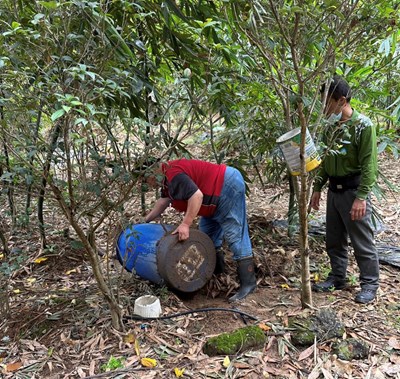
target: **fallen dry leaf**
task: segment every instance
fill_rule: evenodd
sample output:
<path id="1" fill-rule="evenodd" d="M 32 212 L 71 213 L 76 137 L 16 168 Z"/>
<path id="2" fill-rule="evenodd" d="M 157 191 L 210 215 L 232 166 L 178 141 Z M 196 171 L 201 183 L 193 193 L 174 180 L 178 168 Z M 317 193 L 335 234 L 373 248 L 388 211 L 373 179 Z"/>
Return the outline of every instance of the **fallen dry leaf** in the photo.
<path id="1" fill-rule="evenodd" d="M 236 362 L 234 364 L 233 362 L 233 366 L 236 368 L 241 369 L 250 369 L 252 366 L 249 364 L 242 362 Z"/>
<path id="2" fill-rule="evenodd" d="M 387 363 L 383 365 L 378 368 L 384 373 L 391 376 L 395 376 L 395 375 L 400 373 L 400 365 L 396 365 L 389 363 Z"/>
<path id="3" fill-rule="evenodd" d="M 391 354 L 390 357 L 390 361 L 395 364 L 400 364 L 400 356 L 397 354 Z"/>
<path id="4" fill-rule="evenodd" d="M 390 337 L 388 341 L 389 346 L 390 346 L 395 349 L 398 350 L 400 350 L 400 343 L 397 339 L 396 337 Z"/>
<path id="5" fill-rule="evenodd" d="M 334 379 L 333 375 L 326 369 L 325 368 L 321 368 L 321 370 L 324 376 L 324 379 Z"/>
<path id="6" fill-rule="evenodd" d="M 5 368 L 6 372 L 14 372 L 21 368 L 22 366 L 22 362 L 18 361 L 20 362 L 16 362 L 8 364 L 7 364 Z"/>
<path id="7" fill-rule="evenodd" d="M 140 354 L 140 348 L 139 341 L 136 339 L 134 343 L 134 347 L 136 355 L 139 356 Z"/>
<path id="8" fill-rule="evenodd" d="M 180 369 L 176 367 L 175 369 L 174 367 L 174 373 L 177 378 L 182 377 L 185 370 L 186 369 Z"/>
<path id="9" fill-rule="evenodd" d="M 332 363 L 332 371 L 340 375 L 351 377 L 351 376 L 353 372 L 353 366 L 351 362 L 338 359 L 335 359 Z"/>
<path id="10" fill-rule="evenodd" d="M 223 361 L 223 365 L 225 368 L 229 367 L 229 366 L 231 362 L 229 356 L 226 356 Z"/>
<path id="11" fill-rule="evenodd" d="M 376 368 L 373 373 L 373 374 L 372 378 L 370 375 L 370 378 L 377 379 L 386 379 L 386 375 L 385 374 L 381 372 L 379 368 Z"/>
<path id="12" fill-rule="evenodd" d="M 287 377 L 289 371 L 273 367 L 267 366 L 263 368 L 264 371 L 268 373 L 276 376 Z M 319 378 L 317 377 L 313 379 L 315 379 Z"/>
<path id="13" fill-rule="evenodd" d="M 158 365 L 156 360 L 151 358 L 145 358 L 147 357 L 143 358 L 142 357 L 141 362 L 142 366 L 152 368 Z"/>
<path id="14" fill-rule="evenodd" d="M 277 315 L 275 316 L 280 318 L 284 316 L 284 313 L 281 311 L 279 311 L 275 314 Z"/>
<path id="15" fill-rule="evenodd" d="M 136 342 L 136 339 L 134 334 L 130 333 L 129 333 L 123 337 L 123 341 L 126 343 L 132 344 L 132 343 Z"/>
<path id="16" fill-rule="evenodd" d="M 298 360 L 300 361 L 305 359 L 312 355 L 314 351 L 314 345 L 312 345 L 300 353 L 299 356 Z"/>
<path id="17" fill-rule="evenodd" d="M 136 356 L 132 356 L 126 359 L 125 364 L 124 363 L 125 368 L 129 367 L 137 363 L 138 361 L 139 363 L 139 357 L 135 355 Z"/>
<path id="18" fill-rule="evenodd" d="M 34 263 L 39 264 L 49 259 L 46 257 L 40 257 L 36 259 L 35 258 Z"/>
<path id="19" fill-rule="evenodd" d="M 257 325 L 264 331 L 270 331 L 271 329 L 272 328 L 264 323 L 261 323 Z"/>

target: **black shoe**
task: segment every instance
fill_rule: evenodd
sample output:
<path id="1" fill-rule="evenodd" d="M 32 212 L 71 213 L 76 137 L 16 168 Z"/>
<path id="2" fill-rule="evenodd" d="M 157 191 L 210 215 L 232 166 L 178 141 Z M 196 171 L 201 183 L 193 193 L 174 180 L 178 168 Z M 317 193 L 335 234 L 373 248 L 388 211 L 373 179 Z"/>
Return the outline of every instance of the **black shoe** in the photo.
<path id="1" fill-rule="evenodd" d="M 346 287 L 346 282 L 341 280 L 337 280 L 331 277 L 329 277 L 326 281 L 318 283 L 314 283 L 312 286 L 312 290 L 316 292 L 328 292 L 336 290 L 340 290 Z"/>
<path id="2" fill-rule="evenodd" d="M 355 298 L 355 302 L 365 304 L 372 302 L 376 297 L 376 294 L 377 290 L 375 289 L 361 289 L 361 291 L 357 294 Z"/>
<path id="3" fill-rule="evenodd" d="M 256 286 L 256 279 L 254 270 L 254 266 L 253 257 L 249 257 L 238 261 L 238 274 L 240 282 L 240 287 L 237 293 L 228 299 L 229 302 L 232 302 L 240 300 L 244 298 L 255 290 Z"/>

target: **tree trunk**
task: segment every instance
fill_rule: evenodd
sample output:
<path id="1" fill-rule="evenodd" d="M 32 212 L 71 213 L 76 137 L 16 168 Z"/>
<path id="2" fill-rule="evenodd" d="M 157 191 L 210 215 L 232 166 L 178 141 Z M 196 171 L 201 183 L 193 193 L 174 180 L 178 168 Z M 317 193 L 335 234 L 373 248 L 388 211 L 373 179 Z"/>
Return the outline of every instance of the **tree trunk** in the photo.
<path id="1" fill-rule="evenodd" d="M 298 108 L 301 127 L 301 140 L 300 149 L 301 171 L 301 181 L 299 199 L 299 210 L 300 232 L 300 241 L 301 263 L 302 267 L 301 274 L 302 283 L 301 292 L 301 299 L 302 307 L 306 308 L 312 307 L 312 298 L 310 278 L 309 253 L 308 238 L 308 211 L 307 182 L 308 174 L 306 168 L 305 152 L 306 144 L 306 137 L 307 127 L 303 109 L 303 105 L 301 101 Z"/>
<path id="2" fill-rule="evenodd" d="M 289 171 L 288 170 L 289 180 L 289 194 L 288 217 L 288 235 L 291 239 L 294 235 L 297 227 L 296 216 L 297 212 L 298 186 L 297 178 L 291 175 Z"/>
<path id="3" fill-rule="evenodd" d="M 3 185 L 6 190 L 8 201 L 11 216 L 12 224 L 12 231 L 16 225 L 16 209 L 14 199 L 14 195 L 13 184 L 7 181 L 8 180 L 3 180 Z M 5 160 L 5 167 L 7 171 L 11 174 L 11 168 L 9 156 L 8 149 L 5 136 L 5 133 L 3 133 L 2 141 L 3 145 L 3 149 Z M 5 119 L 3 105 L 0 108 L 0 118 L 3 123 Z M 2 169 L 2 175 L 4 172 Z"/>
<path id="4" fill-rule="evenodd" d="M 257 164 L 255 160 L 250 147 L 248 143 L 248 140 L 246 136 L 243 131 L 241 133 L 244 141 L 247 148 L 247 152 L 248 154 L 254 169 L 255 169 L 256 173 L 262 187 L 263 188 L 265 187 L 264 182 L 262 178 L 262 176 L 260 172 Z M 217 162 L 220 163 L 222 162 Z"/>
<path id="5" fill-rule="evenodd" d="M 39 107 L 39 111 L 38 109 L 36 124 L 34 133 L 33 138 L 32 145 L 36 146 L 36 143 L 38 138 L 41 121 L 43 103 L 41 100 Z M 30 216 L 30 211 L 29 211 L 31 204 L 32 193 L 33 179 L 28 185 L 27 190 L 27 194 L 25 212 L 27 219 L 28 221 Z M 28 165 L 29 172 L 32 176 L 33 170 L 33 165 L 35 158 L 36 157 L 32 154 L 29 159 L 29 167 Z"/>
<path id="6" fill-rule="evenodd" d="M 124 328 L 122 318 L 121 310 L 117 301 L 111 289 L 107 285 L 104 275 L 101 268 L 98 255 L 95 249 L 93 248 L 84 231 L 79 225 L 70 208 L 66 203 L 58 187 L 54 185 L 50 180 L 49 184 L 64 214 L 67 218 L 70 224 L 75 231 L 80 241 L 83 245 L 84 249 L 92 267 L 95 278 L 99 288 L 108 304 L 110 311 L 112 320 L 112 324 L 114 328 L 121 331 Z M 89 230 L 87 235 L 94 235 L 93 231 Z"/>
<path id="7" fill-rule="evenodd" d="M 61 132 L 61 123 L 57 122 L 53 131 L 50 144 L 45 163 L 44 164 L 40 190 L 38 200 L 38 204 L 37 213 L 39 224 L 39 228 L 41 240 L 41 245 L 42 249 L 45 249 L 47 244 L 46 241 L 46 234 L 45 227 L 43 210 L 44 206 L 44 201 L 48 176 L 50 170 L 52 157 L 55 150 L 57 146 L 57 142 Z"/>
<path id="8" fill-rule="evenodd" d="M 11 227 L 13 231 L 16 226 L 16 213 L 17 213 L 15 204 L 14 199 L 14 191 L 13 184 L 7 181 L 8 180 L 3 180 L 3 185 L 6 190 L 11 218 L 12 223 Z M 7 144 L 6 143 L 4 139 L 3 142 L 3 148 L 5 159 L 5 163 L 7 172 L 11 173 L 11 168 L 8 150 Z"/>
<path id="9" fill-rule="evenodd" d="M 10 255 L 9 254 L 8 242 L 5 234 L 2 228 L 0 226 L 0 239 L 2 243 L 3 247 L 3 251 L 6 256 Z"/>
<path id="10" fill-rule="evenodd" d="M 10 314 L 9 288 L 8 279 L 9 278 L 5 278 L 5 284 L 1 283 L 0 292 L 0 316 L 3 320 L 8 318 Z"/>

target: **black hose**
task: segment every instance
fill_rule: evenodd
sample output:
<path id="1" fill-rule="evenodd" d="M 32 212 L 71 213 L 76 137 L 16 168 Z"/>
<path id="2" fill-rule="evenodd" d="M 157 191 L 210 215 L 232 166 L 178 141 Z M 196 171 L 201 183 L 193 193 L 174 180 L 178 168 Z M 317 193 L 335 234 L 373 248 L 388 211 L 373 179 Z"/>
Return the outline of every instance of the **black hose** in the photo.
<path id="1" fill-rule="evenodd" d="M 195 313 L 207 312 L 214 311 L 219 311 L 232 312 L 237 313 L 252 320 L 257 320 L 257 318 L 239 310 L 227 308 L 203 308 L 199 309 L 196 309 L 169 315 L 156 317 L 145 317 L 138 315 L 130 315 L 122 317 L 126 320 L 163 320 L 181 316 L 184 315 Z"/>

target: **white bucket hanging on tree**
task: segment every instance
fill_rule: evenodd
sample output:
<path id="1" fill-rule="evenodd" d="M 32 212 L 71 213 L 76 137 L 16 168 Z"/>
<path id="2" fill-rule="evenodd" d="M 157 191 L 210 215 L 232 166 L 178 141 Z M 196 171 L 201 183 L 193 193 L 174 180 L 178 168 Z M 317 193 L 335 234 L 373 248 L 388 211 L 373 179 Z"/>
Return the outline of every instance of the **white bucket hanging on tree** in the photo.
<path id="1" fill-rule="evenodd" d="M 299 175 L 301 172 L 300 147 L 301 141 L 301 128 L 295 128 L 278 138 L 276 142 L 277 142 L 284 156 L 285 160 L 292 175 Z M 305 151 L 305 155 L 306 171 L 308 172 L 314 169 L 320 165 L 321 159 L 318 153 L 310 133 L 306 128 Z"/>

